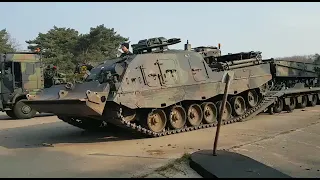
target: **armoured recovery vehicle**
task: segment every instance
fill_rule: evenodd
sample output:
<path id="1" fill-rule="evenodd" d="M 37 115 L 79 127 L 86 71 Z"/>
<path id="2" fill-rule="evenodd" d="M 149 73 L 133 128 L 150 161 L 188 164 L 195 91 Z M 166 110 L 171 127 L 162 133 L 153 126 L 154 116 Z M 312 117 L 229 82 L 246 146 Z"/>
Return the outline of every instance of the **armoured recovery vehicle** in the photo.
<path id="1" fill-rule="evenodd" d="M 1 78 L 1 85 L 0 92 L 1 90 L 0 103 L 0 110 L 5 111 L 7 115 L 13 118 L 22 119 L 32 118 L 37 112 L 29 106 L 23 103 L 22 100 L 25 99 L 27 94 L 33 94 L 39 91 L 45 87 L 50 87 L 55 84 L 60 84 L 56 81 L 52 81 L 56 78 L 57 73 L 56 69 L 50 66 L 44 69 L 42 68 L 41 55 L 36 52 L 16 52 L 10 53 L 0 54 Z"/>
<path id="2" fill-rule="evenodd" d="M 222 115 L 223 124 L 227 124 L 248 119 L 267 109 L 272 113 L 284 110 L 291 111 L 296 107 L 297 102 L 302 108 L 306 102 L 313 106 L 319 99 L 318 93 L 320 89 L 315 88 L 311 89 L 305 86 L 307 80 L 316 79 L 314 72 L 306 73 L 305 66 L 291 73 L 292 65 L 283 66 L 282 62 L 271 59 L 262 59 L 261 52 L 246 52 L 233 54 L 221 55 L 220 47 L 207 47 L 203 46 L 194 48 L 187 42 L 184 50 L 171 50 L 167 46 L 181 42 L 178 38 L 168 39 L 161 37 L 142 40 L 132 46 L 134 55 L 108 60 L 93 69 L 83 83 L 70 83 L 51 87 L 38 94 L 27 95 L 28 99 L 25 103 L 38 111 L 56 114 L 60 120 L 83 129 L 90 129 L 109 124 L 154 137 L 161 136 L 215 126 L 217 122 L 218 110 L 221 104 L 225 84 L 222 80 L 226 73 L 234 73 L 228 94 L 228 99 L 225 110 Z M 284 77 L 298 77 L 300 77 L 300 87 L 288 88 L 284 82 L 290 82 Z M 299 72 L 306 75 L 299 76 Z"/>

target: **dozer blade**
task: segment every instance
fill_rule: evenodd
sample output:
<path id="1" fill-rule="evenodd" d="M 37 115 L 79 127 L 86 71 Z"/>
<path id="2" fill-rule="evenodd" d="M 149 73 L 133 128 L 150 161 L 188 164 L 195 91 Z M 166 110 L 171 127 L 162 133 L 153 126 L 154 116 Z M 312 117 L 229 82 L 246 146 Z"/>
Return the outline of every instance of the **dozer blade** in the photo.
<path id="1" fill-rule="evenodd" d="M 100 84 L 97 82 L 86 82 L 88 83 L 78 84 L 70 88 L 67 88 L 62 85 L 55 86 L 44 90 L 40 93 L 35 95 L 27 95 L 28 100 L 25 100 L 24 103 L 28 105 L 32 108 L 39 112 L 46 113 L 52 113 L 56 115 L 62 115 L 85 116 L 98 116 L 102 115 L 104 108 L 110 89 L 108 84 Z"/>

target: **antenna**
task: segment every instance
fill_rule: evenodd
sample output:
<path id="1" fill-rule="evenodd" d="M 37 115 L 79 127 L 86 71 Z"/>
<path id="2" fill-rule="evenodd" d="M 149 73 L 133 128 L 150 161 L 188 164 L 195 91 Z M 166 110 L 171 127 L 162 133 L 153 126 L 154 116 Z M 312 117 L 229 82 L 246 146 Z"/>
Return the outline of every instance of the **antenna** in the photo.
<path id="1" fill-rule="evenodd" d="M 190 45 L 188 39 L 187 42 L 185 45 L 185 46 L 184 50 L 191 51 L 191 43 Z"/>

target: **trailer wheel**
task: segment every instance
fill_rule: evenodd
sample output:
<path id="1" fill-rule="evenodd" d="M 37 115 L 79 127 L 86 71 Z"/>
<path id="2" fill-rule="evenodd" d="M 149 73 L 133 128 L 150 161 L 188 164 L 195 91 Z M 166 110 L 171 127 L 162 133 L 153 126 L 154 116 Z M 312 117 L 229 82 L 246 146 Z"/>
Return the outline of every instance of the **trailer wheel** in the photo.
<path id="1" fill-rule="evenodd" d="M 312 100 L 310 101 L 308 101 L 308 106 L 309 106 L 313 107 L 317 105 L 318 99 L 317 95 L 315 94 L 313 95 L 312 96 Z"/>
<path id="2" fill-rule="evenodd" d="M 279 98 L 275 104 L 274 105 L 273 109 L 274 113 L 280 113 L 283 109 L 283 99 Z"/>
<path id="3" fill-rule="evenodd" d="M 296 105 L 296 98 L 292 97 L 290 97 L 290 101 L 288 105 L 285 105 L 284 109 L 288 112 L 291 112 L 295 109 Z"/>
<path id="4" fill-rule="evenodd" d="M 7 110 L 9 111 L 5 111 L 8 116 L 14 119 L 18 118 L 16 117 L 13 110 Z"/>
<path id="5" fill-rule="evenodd" d="M 271 115 L 275 114 L 274 113 L 273 107 L 271 106 L 267 108 L 266 111 L 268 113 Z"/>
<path id="6" fill-rule="evenodd" d="M 302 96 L 302 102 L 301 103 L 297 103 L 297 108 L 301 108 L 301 109 L 306 107 L 308 102 L 308 97 L 306 96 Z"/>
<path id="7" fill-rule="evenodd" d="M 34 117 L 36 113 L 36 111 L 29 106 L 22 102 L 23 98 L 22 100 L 19 100 L 14 106 L 13 111 L 17 119 L 29 119 Z"/>

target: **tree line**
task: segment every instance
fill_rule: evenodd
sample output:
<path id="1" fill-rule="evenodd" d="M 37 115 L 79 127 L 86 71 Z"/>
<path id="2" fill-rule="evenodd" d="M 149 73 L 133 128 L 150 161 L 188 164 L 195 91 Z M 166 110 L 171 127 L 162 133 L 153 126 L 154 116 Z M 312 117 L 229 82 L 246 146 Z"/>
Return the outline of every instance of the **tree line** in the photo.
<path id="1" fill-rule="evenodd" d="M 95 65 L 104 60 L 116 57 L 119 53 L 119 46 L 121 43 L 129 40 L 129 38 L 124 37 L 119 34 L 112 28 L 106 28 L 103 24 L 90 28 L 89 33 L 81 34 L 76 30 L 71 28 L 62 28 L 55 26 L 46 33 L 39 33 L 35 39 L 25 41 L 28 45 L 28 50 L 33 51 L 38 48 L 41 49 L 43 61 L 46 64 L 52 64 L 58 66 L 60 70 L 66 73 L 72 73 L 78 63 L 90 63 Z M 0 52 L 13 52 L 17 51 L 16 45 L 7 31 L 4 29 L 0 31 Z"/>
<path id="2" fill-rule="evenodd" d="M 28 45 L 28 50 L 33 51 L 37 48 L 41 49 L 44 63 L 58 66 L 61 71 L 68 74 L 73 72 L 78 63 L 90 63 L 94 65 L 104 60 L 116 57 L 119 53 L 119 44 L 130 39 L 119 35 L 113 28 L 107 28 L 103 24 L 95 27 L 91 27 L 89 33 L 85 34 L 80 34 L 77 30 L 70 28 L 63 28 L 55 26 L 45 33 L 39 33 L 35 39 L 25 41 Z M 19 45 L 6 29 L 0 30 L 0 53 L 7 52 L 13 52 L 18 51 Z M 312 62 L 320 64 L 320 54 L 313 54 L 315 55 L 297 56 L 278 58 L 279 59 L 283 59 L 308 62 Z"/>
<path id="3" fill-rule="evenodd" d="M 0 29 L 0 53 L 7 52 L 14 52 L 18 50 L 18 47 L 19 45 L 13 37 L 8 33 L 6 29 L 2 29 L 1 31 Z"/>
<path id="4" fill-rule="evenodd" d="M 287 57 L 276 58 L 276 59 L 292 61 L 303 62 L 318 64 L 320 64 L 320 55 L 317 53 L 313 54 L 315 55 L 300 55 L 300 56 L 298 55 Z"/>

